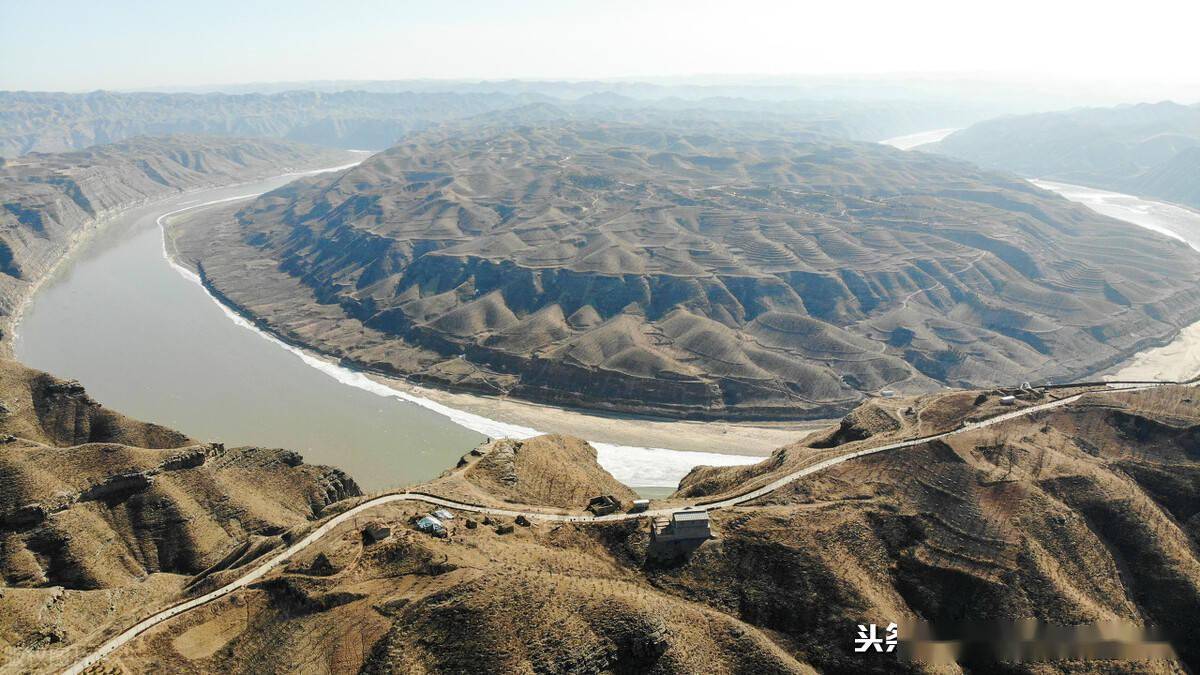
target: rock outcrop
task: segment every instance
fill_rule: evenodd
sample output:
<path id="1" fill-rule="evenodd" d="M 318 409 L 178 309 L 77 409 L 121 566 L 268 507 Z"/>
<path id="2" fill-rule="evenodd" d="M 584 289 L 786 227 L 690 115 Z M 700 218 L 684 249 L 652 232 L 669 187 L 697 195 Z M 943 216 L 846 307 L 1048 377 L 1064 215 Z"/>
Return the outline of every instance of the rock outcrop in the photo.
<path id="1" fill-rule="evenodd" d="M 456 469 L 426 486 L 436 493 L 471 502 L 484 500 L 543 505 L 578 511 L 585 510 L 596 497 L 608 496 L 627 504 L 638 497 L 635 492 L 615 479 L 598 464 L 596 450 L 587 442 L 577 438 L 554 434 L 522 440 L 506 439 L 490 440 L 464 456 Z"/>

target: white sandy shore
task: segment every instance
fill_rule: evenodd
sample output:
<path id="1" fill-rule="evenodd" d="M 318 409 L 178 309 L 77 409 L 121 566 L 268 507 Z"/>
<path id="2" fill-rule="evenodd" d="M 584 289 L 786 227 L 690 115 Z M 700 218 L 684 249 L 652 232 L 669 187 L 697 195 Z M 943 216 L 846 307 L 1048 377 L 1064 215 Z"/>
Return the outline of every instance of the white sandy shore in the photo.
<path id="1" fill-rule="evenodd" d="M 1113 380 L 1149 380 L 1186 381 L 1200 375 L 1200 322 L 1185 328 L 1175 340 L 1168 345 L 1139 353 L 1106 378 Z"/>
<path id="2" fill-rule="evenodd" d="M 661 447 L 697 452 L 761 457 L 780 447 L 797 441 L 814 431 L 836 424 L 837 420 L 782 422 L 758 422 L 682 421 L 619 415 L 593 414 L 565 408 L 511 399 L 454 392 L 417 386 L 398 379 L 370 374 L 371 379 L 395 389 L 437 402 L 454 409 L 479 415 L 499 422 L 518 426 L 537 427 L 553 432 L 594 439 L 607 444 Z"/>

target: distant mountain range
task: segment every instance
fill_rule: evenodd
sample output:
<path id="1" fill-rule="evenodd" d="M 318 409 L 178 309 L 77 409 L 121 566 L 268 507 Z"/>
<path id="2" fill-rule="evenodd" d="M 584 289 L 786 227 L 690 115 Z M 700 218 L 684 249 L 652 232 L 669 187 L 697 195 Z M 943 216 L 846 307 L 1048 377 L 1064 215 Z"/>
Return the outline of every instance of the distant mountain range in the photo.
<path id="1" fill-rule="evenodd" d="M 834 142 L 792 129 L 677 119 L 669 126 L 553 119 L 553 109 L 498 112 L 497 124 L 423 132 L 341 175 L 299 182 L 264 196 L 236 214 L 213 212 L 176 242 L 214 291 L 288 338 L 364 366 L 442 385 L 584 407 L 688 417 L 825 417 L 850 408 L 866 393 L 897 386 L 914 389 L 1078 377 L 1173 337 L 1179 328 L 1200 318 L 1200 260 L 1185 245 L 1101 216 L 1019 180 L 930 154 L 902 152 L 875 144 Z"/>
<path id="2" fill-rule="evenodd" d="M 1008 170 L 1029 177 L 1061 181 L 1166 200 L 1200 208 L 1200 106 L 1164 102 L 997 118 L 978 123 L 925 148 L 975 162 L 983 166 Z"/>
<path id="3" fill-rule="evenodd" d="M 0 155 L 12 157 L 31 152 L 62 152 L 144 135 L 154 136 L 180 133 L 250 137 L 272 137 L 349 149 L 376 149 L 389 146 L 404 134 L 439 121 L 450 120 L 531 102 L 520 97 L 497 94 L 424 94 L 348 92 L 332 93 L 297 91 L 266 95 L 116 93 L 103 91 L 86 94 L 0 92 Z"/>
<path id="4" fill-rule="evenodd" d="M 618 121 L 647 115 L 700 114 L 732 120 L 755 115 L 845 138 L 874 140 L 935 126 L 961 125 L 987 116 L 985 109 L 944 101 L 830 99 L 819 97 L 795 100 L 753 99 L 711 94 L 701 98 L 666 95 L 651 100 L 621 93 L 645 94 L 641 89 L 607 90 L 535 87 L 525 83 L 508 83 L 503 86 L 468 87 L 466 91 L 285 91 L 269 93 L 119 93 L 102 91 L 85 94 L 25 92 L 0 92 L 0 157 L 14 157 L 30 152 L 60 152 L 123 140 L 132 136 L 180 133 L 281 138 L 345 149 L 386 149 L 408 134 L 440 124 L 473 119 L 489 122 L 488 113 L 534 105 L 551 105 L 578 116 Z"/>

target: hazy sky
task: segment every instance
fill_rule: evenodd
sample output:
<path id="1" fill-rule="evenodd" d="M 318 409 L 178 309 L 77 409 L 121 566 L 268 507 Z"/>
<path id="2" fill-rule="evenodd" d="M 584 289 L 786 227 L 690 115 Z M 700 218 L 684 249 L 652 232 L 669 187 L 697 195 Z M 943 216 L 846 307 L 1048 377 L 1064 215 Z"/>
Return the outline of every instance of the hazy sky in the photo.
<path id="1" fill-rule="evenodd" d="M 499 78 L 626 78 L 706 74 L 929 73 L 968 72 L 1062 76 L 1092 80 L 1115 78 L 1200 83 L 1200 3 L 1193 0 L 1140 0 L 1133 2 L 1030 0 L 881 1 L 840 0 L 816 2 L 598 0 L 591 2 L 529 0 L 508 2 L 297 0 L 267 3 L 250 0 L 156 1 L 0 0 L 0 89 L 82 90 L 328 79 Z"/>

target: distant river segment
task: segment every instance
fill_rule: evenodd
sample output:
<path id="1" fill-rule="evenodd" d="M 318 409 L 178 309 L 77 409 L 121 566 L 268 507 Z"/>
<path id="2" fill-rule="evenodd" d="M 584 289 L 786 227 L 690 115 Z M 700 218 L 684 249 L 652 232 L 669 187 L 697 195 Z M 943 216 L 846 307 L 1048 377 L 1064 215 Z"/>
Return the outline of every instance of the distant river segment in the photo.
<path id="1" fill-rule="evenodd" d="M 959 129 L 955 128 L 944 128 L 925 131 L 890 138 L 880 142 L 902 150 L 909 150 L 920 146 L 938 142 Z"/>
<path id="2" fill-rule="evenodd" d="M 165 425 L 202 440 L 218 440 L 231 444 L 298 449 L 309 463 L 329 464 L 344 469 L 366 490 L 374 491 L 434 478 L 488 435 L 529 436 L 535 429 L 502 424 L 397 392 L 353 372 L 329 364 L 270 339 L 217 304 L 201 286 L 166 260 L 158 218 L 169 212 L 220 200 L 251 196 L 285 185 L 294 175 L 251 184 L 186 194 L 125 212 L 76 250 L 40 289 L 21 320 L 14 345 L 16 357 L 29 366 L 80 381 L 97 401 L 135 417 Z M 762 458 L 596 444 L 601 464 L 623 482 L 656 494 L 667 492 L 696 464 L 746 464 Z"/>
<path id="3" fill-rule="evenodd" d="M 1039 187 L 1056 192 L 1071 200 L 1084 204 L 1101 214 L 1120 219 L 1182 241 L 1200 252 L 1200 212 L 1167 203 L 1143 199 L 1130 195 L 1070 184 L 1039 180 L 1032 180 Z M 1141 352 L 1114 371 L 1111 379 L 1130 380 L 1187 380 L 1200 375 L 1200 322 L 1184 329 L 1176 339 L 1166 346 Z"/>
<path id="4" fill-rule="evenodd" d="M 1030 180 L 1034 185 L 1060 194 L 1068 199 L 1085 205 L 1101 214 L 1123 220 L 1188 243 L 1193 248 L 1200 252 L 1200 212 L 1167 203 L 1143 199 L 1131 195 L 1064 183 L 1041 180 Z"/>

